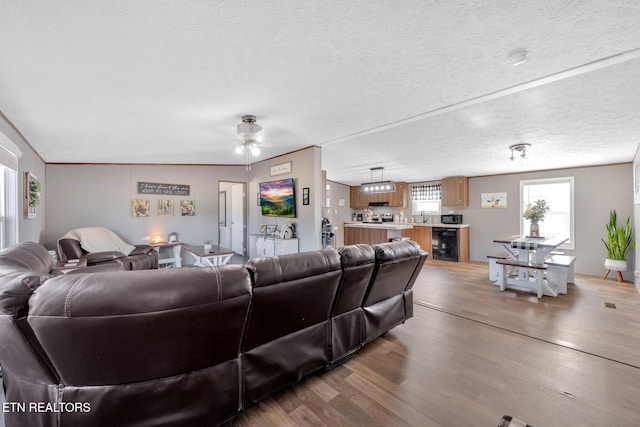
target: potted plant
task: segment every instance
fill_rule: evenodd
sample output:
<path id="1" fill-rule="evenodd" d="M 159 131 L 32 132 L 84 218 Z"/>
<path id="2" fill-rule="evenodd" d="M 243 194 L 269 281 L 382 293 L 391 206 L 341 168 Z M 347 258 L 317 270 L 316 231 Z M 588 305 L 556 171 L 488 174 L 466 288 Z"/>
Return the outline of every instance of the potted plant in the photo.
<path id="1" fill-rule="evenodd" d="M 530 237 L 539 237 L 539 222 L 544 220 L 546 213 L 550 211 L 550 206 L 546 201 L 541 199 L 542 200 L 536 200 L 534 204 L 528 203 L 523 216 L 530 221 Z"/>
<path id="2" fill-rule="evenodd" d="M 628 252 L 636 246 L 633 240 L 633 230 L 630 221 L 630 216 L 623 227 L 618 227 L 617 222 L 617 214 L 615 210 L 610 211 L 610 218 L 609 222 L 606 226 L 607 234 L 607 240 L 601 239 L 607 250 L 607 258 L 605 261 L 605 266 L 608 270 L 603 278 L 606 278 L 610 270 L 619 272 L 618 277 L 620 280 L 621 272 L 627 270 L 627 264 L 626 257 Z"/>

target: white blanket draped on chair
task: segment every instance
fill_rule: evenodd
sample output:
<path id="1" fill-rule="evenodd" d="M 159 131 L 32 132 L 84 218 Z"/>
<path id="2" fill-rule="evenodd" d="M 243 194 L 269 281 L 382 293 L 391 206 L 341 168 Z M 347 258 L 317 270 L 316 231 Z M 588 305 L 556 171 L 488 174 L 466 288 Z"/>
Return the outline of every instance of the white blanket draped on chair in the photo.
<path id="1" fill-rule="evenodd" d="M 85 227 L 71 230 L 64 235 L 61 239 L 68 238 L 78 240 L 83 249 L 90 253 L 95 252 L 118 251 L 128 256 L 136 247 L 127 243 L 109 229 L 102 227 Z M 58 242 L 58 251 L 63 257 L 63 252 Z"/>

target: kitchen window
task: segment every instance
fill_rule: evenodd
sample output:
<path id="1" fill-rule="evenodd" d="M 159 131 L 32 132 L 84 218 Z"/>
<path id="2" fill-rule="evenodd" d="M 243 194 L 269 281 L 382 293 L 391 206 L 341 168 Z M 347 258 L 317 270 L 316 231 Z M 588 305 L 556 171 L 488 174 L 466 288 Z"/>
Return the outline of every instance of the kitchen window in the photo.
<path id="1" fill-rule="evenodd" d="M 426 215 L 439 215 L 441 212 L 441 184 L 437 183 L 438 184 L 416 184 L 411 186 L 412 215 L 419 215 L 423 213 Z"/>
<path id="2" fill-rule="evenodd" d="M 545 216 L 544 221 L 540 221 L 540 236 L 547 237 L 569 237 L 569 241 L 560 247 L 562 248 L 574 250 L 574 230 L 575 226 L 574 211 L 574 177 L 562 177 L 560 178 L 552 178 L 520 181 L 520 233 L 525 235 L 529 235 L 529 221 L 522 216 L 528 204 L 534 204 L 536 200 L 544 200 L 550 205 L 550 210 Z"/>

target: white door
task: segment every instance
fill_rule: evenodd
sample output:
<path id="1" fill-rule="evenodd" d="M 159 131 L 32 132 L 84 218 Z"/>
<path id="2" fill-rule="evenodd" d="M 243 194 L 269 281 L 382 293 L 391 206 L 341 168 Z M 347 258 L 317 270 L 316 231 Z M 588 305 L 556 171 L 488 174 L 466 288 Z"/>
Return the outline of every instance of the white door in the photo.
<path id="1" fill-rule="evenodd" d="M 244 188 L 245 184 L 239 184 L 235 183 L 232 185 L 231 198 L 231 249 L 238 254 L 245 255 L 245 216 L 244 218 L 245 207 Z"/>

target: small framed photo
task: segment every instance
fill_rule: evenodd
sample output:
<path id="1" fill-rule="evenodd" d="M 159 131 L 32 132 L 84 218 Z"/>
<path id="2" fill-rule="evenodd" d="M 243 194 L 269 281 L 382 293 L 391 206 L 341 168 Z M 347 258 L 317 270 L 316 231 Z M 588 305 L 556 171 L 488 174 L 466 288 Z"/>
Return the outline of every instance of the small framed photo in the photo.
<path id="1" fill-rule="evenodd" d="M 310 203 L 309 199 L 310 195 L 310 188 L 308 187 L 304 187 L 303 190 L 303 205 L 309 205 Z"/>
<path id="2" fill-rule="evenodd" d="M 131 204 L 132 217 L 150 217 L 150 200 L 146 199 L 132 199 Z"/>
<path id="3" fill-rule="evenodd" d="M 275 225 L 267 225 L 266 228 L 266 234 L 269 235 L 273 235 L 275 232 L 277 228 L 277 226 Z"/>
<path id="4" fill-rule="evenodd" d="M 158 200 L 158 216 L 173 216 L 174 214 L 174 205 L 173 200 L 166 200 L 162 199 L 164 200 Z"/>
<path id="5" fill-rule="evenodd" d="M 196 215 L 195 206 L 195 201 L 193 200 L 181 200 L 180 203 L 180 208 L 181 216 L 194 216 Z"/>
<path id="6" fill-rule="evenodd" d="M 267 230 L 267 225 L 263 224 L 260 226 L 259 233 L 262 234 L 266 234 Z"/>

